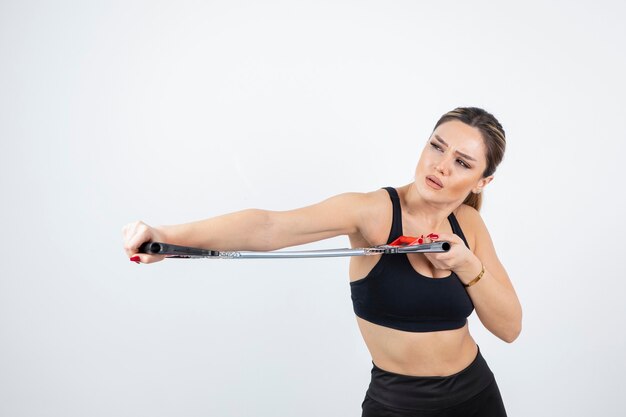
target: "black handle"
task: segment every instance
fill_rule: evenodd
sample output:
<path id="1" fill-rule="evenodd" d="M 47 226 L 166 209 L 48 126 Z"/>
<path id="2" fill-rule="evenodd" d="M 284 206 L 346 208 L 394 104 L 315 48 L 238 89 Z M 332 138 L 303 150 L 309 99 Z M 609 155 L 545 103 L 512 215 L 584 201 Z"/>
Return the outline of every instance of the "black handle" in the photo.
<path id="1" fill-rule="evenodd" d="M 169 244 L 160 242 L 146 242 L 139 246 L 139 253 L 159 255 L 170 255 L 193 256 L 218 256 L 219 252 L 217 251 L 203 249 Z"/>

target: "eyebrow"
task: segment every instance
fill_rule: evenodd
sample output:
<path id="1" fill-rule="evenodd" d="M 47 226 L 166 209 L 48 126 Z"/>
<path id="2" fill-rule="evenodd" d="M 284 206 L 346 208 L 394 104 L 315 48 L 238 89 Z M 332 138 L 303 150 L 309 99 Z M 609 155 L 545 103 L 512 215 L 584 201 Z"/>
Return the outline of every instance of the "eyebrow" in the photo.
<path id="1" fill-rule="evenodd" d="M 459 151 L 456 151 L 456 153 L 469 160 L 476 162 L 476 161 L 477 160 L 472 157 Z M 435 138 L 441 143 L 446 146 L 449 146 L 440 136 L 435 134 Z"/>

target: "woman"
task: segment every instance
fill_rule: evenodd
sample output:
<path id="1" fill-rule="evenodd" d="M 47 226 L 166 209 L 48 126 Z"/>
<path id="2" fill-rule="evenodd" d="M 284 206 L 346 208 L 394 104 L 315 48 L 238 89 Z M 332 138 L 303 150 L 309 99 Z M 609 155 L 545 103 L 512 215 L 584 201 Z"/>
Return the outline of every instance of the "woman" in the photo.
<path id="1" fill-rule="evenodd" d="M 364 417 L 385 416 L 506 416 L 505 410 L 496 381 L 468 330 L 467 319 L 474 308 L 484 326 L 496 336 L 509 343 L 517 338 L 521 330 L 521 306 L 505 270 L 498 259 L 489 234 L 479 214 L 482 191 L 491 181 L 505 150 L 505 135 L 501 125 L 490 113 L 478 108 L 458 108 L 441 116 L 421 155 L 416 169 L 414 182 L 396 189 L 389 187 L 368 193 L 343 193 L 311 206 L 284 212 L 250 209 L 205 220 L 176 226 L 151 227 L 141 222 L 131 223 L 123 228 L 126 252 L 134 262 L 150 263 L 162 260 L 162 256 L 138 254 L 137 249 L 145 241 L 155 241 L 220 250 L 274 250 L 343 235 L 348 235 L 352 247 L 366 247 L 390 243 L 401 235 L 421 237 L 425 242 L 443 240 L 451 243 L 451 249 L 445 253 L 368 256 L 351 258 L 349 275 L 354 309 L 361 333 L 372 357 L 372 378 L 362 406 Z"/>

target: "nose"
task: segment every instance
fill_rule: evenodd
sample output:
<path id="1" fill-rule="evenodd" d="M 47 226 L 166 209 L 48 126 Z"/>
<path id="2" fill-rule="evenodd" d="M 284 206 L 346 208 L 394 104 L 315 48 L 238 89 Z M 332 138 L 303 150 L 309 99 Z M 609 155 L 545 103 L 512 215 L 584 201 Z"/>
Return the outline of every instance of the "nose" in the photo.
<path id="1" fill-rule="evenodd" d="M 443 175 L 449 175 L 451 163 L 452 163 L 454 158 L 452 154 L 452 157 L 445 155 L 440 159 L 435 166 L 435 170 Z"/>

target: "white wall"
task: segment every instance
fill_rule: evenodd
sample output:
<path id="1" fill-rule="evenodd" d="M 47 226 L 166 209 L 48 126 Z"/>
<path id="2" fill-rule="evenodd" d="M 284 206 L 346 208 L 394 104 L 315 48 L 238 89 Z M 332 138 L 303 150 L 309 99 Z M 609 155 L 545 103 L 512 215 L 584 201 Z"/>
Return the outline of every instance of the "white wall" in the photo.
<path id="1" fill-rule="evenodd" d="M 3 1 L 0 5 L 0 183 L 2 200 L 0 222 L 0 416 L 359 416 L 372 362 L 356 326 L 349 295 L 347 259 L 259 261 L 167 261 L 154 265 L 131 264 L 122 251 L 121 226 L 138 218 L 150 224 L 180 223 L 250 207 L 286 209 L 308 205 L 343 191 L 366 191 L 409 183 L 421 148 L 439 115 L 457 106 L 481 106 L 497 115 L 507 131 L 508 149 L 495 181 L 488 187 L 483 215 L 524 306 L 524 331 L 518 340 L 508 345 L 486 331 L 473 314 L 470 327 L 497 378 L 510 416 L 615 416 L 623 414 L 626 337 L 624 330 L 624 176 L 625 8 L 620 1 L 534 2 L 498 3 L 489 2 L 341 1 L 82 1 Z M 347 246 L 346 238 L 317 243 L 319 247 Z"/>

